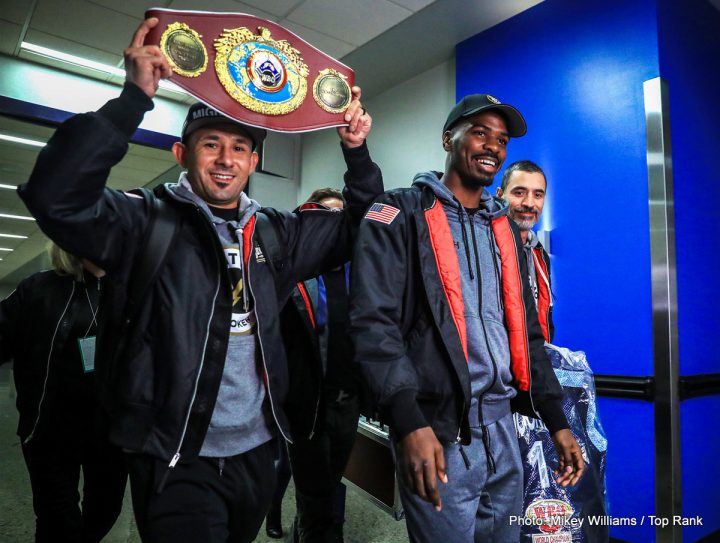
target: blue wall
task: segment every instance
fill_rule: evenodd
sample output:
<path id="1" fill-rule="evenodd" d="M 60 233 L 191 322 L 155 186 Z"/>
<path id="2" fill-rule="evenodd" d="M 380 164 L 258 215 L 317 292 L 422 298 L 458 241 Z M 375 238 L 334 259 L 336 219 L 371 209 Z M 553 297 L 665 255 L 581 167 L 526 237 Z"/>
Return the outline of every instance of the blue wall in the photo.
<path id="1" fill-rule="evenodd" d="M 555 297 L 556 344 L 585 351 L 595 373 L 644 376 L 653 374 L 652 321 L 646 141 L 642 82 L 659 76 L 656 0 L 585 0 L 548 0 L 458 45 L 456 53 L 457 96 L 484 91 L 520 108 L 529 124 L 528 136 L 511 142 L 506 163 L 527 158 L 539 163 L 548 175 L 548 197 L 542 227 L 551 230 L 553 278 Z M 654 449 L 652 404 L 640 401 L 601 399 L 599 413 L 609 439 L 607 487 L 611 516 L 639 518 L 654 513 Z M 652 541 L 655 530 L 646 523 L 642 526 L 610 528 L 610 535 L 628 541 Z"/>
<path id="2" fill-rule="evenodd" d="M 675 201 L 681 375 L 720 372 L 720 354 L 717 343 L 717 334 L 720 329 L 720 313 L 717 302 L 720 297 L 720 282 L 716 276 L 720 260 L 716 246 L 720 224 L 720 166 L 718 162 L 720 141 L 720 13 L 705 0 L 660 0 L 658 14 L 660 34 L 660 74 L 668 83 L 669 88 Z"/>
<path id="3" fill-rule="evenodd" d="M 720 351 L 717 340 L 720 323 L 720 281 L 716 278 L 719 262 L 716 246 L 720 222 L 720 169 L 717 159 L 720 148 L 720 104 L 718 92 L 720 85 L 720 13 L 705 0 L 658 0 L 658 13 L 660 74 L 668 83 L 670 102 L 677 250 L 677 281 L 678 285 L 680 369 L 682 375 L 720 372 Z M 720 435 L 718 431 L 719 396 L 686 401 L 681 407 L 683 513 L 688 516 L 702 515 L 704 526 L 684 528 L 684 541 L 694 541 L 720 528 L 720 496 L 715 485 L 707 481 L 720 481 Z"/>
<path id="4" fill-rule="evenodd" d="M 457 97 L 474 92 L 487 92 L 521 109 L 529 125 L 528 135 L 510 143 L 506 164 L 518 159 L 533 159 L 547 171 L 549 196 L 543 216 L 543 227 L 552 230 L 552 271 L 556 304 L 555 308 L 556 344 L 585 351 L 596 374 L 653 375 L 648 201 L 643 82 L 658 75 L 655 1 L 651 0 L 617 0 L 603 1 L 549 0 L 458 45 L 456 55 Z"/>
<path id="5" fill-rule="evenodd" d="M 637 526 L 615 526 L 610 529 L 610 536 L 626 541 L 642 543 L 654 540 L 655 531 L 646 520 L 641 527 L 640 520 L 644 515 L 654 514 L 655 508 L 654 475 L 654 419 L 653 404 L 649 402 L 614 398 L 602 398 L 598 399 L 598 412 L 608 440 L 608 449 L 606 469 L 606 485 L 608 513 L 611 517 L 637 519 Z"/>
<path id="6" fill-rule="evenodd" d="M 682 493 L 683 515 L 687 517 L 702 516 L 703 526 L 683 528 L 683 541 L 689 542 L 695 541 L 720 528 L 720 519 L 718 515 L 720 508 L 720 498 L 718 492 L 720 481 L 720 441 L 718 437 L 718 413 L 720 413 L 720 395 L 687 400 L 681 404 L 681 445 L 682 467 Z"/>

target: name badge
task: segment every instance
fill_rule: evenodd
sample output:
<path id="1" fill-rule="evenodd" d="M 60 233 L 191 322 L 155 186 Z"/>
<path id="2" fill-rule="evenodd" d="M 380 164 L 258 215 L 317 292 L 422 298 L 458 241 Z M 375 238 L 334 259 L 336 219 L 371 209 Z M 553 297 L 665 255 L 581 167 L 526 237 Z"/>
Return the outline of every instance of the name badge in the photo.
<path id="1" fill-rule="evenodd" d="M 96 345 L 96 336 L 90 336 L 83 338 L 78 338 L 78 342 L 80 350 L 84 373 L 94 372 L 95 367 L 95 362 L 94 364 Z"/>

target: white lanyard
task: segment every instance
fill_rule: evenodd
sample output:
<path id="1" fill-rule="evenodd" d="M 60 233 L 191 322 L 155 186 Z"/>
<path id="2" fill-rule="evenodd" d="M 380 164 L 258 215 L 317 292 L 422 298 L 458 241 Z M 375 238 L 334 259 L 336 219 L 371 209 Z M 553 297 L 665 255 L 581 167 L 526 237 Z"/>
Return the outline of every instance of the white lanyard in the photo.
<path id="1" fill-rule="evenodd" d="M 97 326 L 97 322 L 96 318 L 99 308 L 99 302 L 97 308 L 93 308 L 89 295 L 88 290 L 86 285 L 84 285 L 85 294 L 91 311 L 92 319 L 90 324 L 83 337 L 87 337 L 87 336 L 91 329 L 93 325 Z"/>

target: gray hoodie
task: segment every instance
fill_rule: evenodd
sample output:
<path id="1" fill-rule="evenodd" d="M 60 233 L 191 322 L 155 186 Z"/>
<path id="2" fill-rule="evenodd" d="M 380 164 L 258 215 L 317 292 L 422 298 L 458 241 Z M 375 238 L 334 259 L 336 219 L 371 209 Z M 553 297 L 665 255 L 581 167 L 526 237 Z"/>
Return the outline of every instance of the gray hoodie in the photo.
<path id="1" fill-rule="evenodd" d="M 539 241 L 535 233 L 531 230 L 529 230 L 527 240 L 523 247 L 528 266 L 528 277 L 535 301 L 535 305 L 537 308 L 538 296 L 537 275 L 535 265 L 535 260 L 533 254 L 533 250 L 538 246 Z"/>
<path id="2" fill-rule="evenodd" d="M 503 201 L 493 198 L 487 191 L 483 191 L 479 209 L 469 214 L 440 179 L 440 172 L 424 172 L 415 176 L 414 185 L 429 187 L 443 205 L 455 245 L 461 278 L 467 334 L 469 366 L 471 384 L 470 427 L 488 425 L 510 412 L 509 400 L 517 394 L 512 384 L 508 335 L 504 323 L 504 313 L 501 292 L 501 272 L 499 251 L 495 243 L 491 227 L 491 220 L 506 214 L 507 208 Z M 482 409 L 478 408 L 482 397 Z"/>
<path id="3" fill-rule="evenodd" d="M 213 224 L 225 252 L 234 292 L 232 322 L 228 323 L 229 331 L 228 349 L 218 395 L 208 430 L 200 452 L 200 456 L 217 457 L 230 457 L 250 450 L 270 440 L 274 435 L 274 425 L 266 397 L 260 353 L 257 347 L 257 329 L 254 307 L 247 284 L 245 267 L 242 261 L 243 247 L 242 229 L 261 206 L 241 192 L 237 220 L 225 221 L 212 213 L 206 203 L 193 192 L 185 173 L 182 173 L 178 184 L 167 185 L 168 191 L 176 199 L 195 203 Z M 241 295 L 235 297 L 236 291 Z"/>

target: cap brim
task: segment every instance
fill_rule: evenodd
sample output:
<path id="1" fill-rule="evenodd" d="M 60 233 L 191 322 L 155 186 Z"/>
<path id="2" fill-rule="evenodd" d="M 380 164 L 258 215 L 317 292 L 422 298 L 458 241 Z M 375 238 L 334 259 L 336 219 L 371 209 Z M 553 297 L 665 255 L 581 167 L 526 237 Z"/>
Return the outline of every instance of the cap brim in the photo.
<path id="1" fill-rule="evenodd" d="M 500 110 L 505 118 L 509 136 L 515 138 L 524 136 L 527 131 L 527 125 L 521 113 L 515 108 L 508 104 L 490 104 L 488 105 L 484 105 L 474 110 L 467 113 L 464 117 L 467 117 L 486 110 Z"/>
<path id="2" fill-rule="evenodd" d="M 226 117 L 209 117 L 207 118 L 198 119 L 189 123 L 182 136 L 183 140 L 186 140 L 188 136 L 198 129 L 207 126 L 219 124 L 228 124 L 236 126 L 247 133 L 254 142 L 254 147 L 258 147 L 263 142 L 268 132 L 264 129 L 241 123 Z"/>

